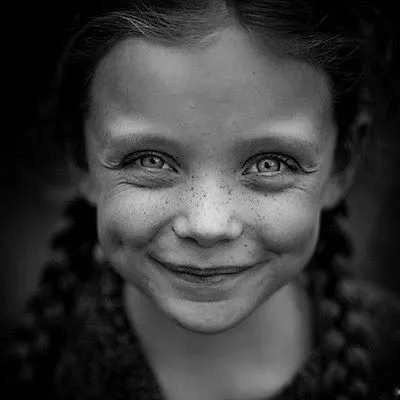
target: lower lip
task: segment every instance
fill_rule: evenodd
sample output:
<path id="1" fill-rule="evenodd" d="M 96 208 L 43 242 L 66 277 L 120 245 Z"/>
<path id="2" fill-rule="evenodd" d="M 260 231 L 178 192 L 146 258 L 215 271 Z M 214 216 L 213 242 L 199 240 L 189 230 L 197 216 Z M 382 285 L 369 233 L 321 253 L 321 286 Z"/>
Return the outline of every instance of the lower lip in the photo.
<path id="1" fill-rule="evenodd" d="M 158 261 L 154 260 L 162 269 L 181 281 L 183 281 L 191 284 L 197 286 L 211 287 L 215 286 L 217 287 L 236 284 L 238 280 L 246 276 L 253 267 L 248 268 L 237 273 L 223 274 L 203 275 L 205 276 L 193 275 L 193 274 L 174 271 L 168 268 Z"/>

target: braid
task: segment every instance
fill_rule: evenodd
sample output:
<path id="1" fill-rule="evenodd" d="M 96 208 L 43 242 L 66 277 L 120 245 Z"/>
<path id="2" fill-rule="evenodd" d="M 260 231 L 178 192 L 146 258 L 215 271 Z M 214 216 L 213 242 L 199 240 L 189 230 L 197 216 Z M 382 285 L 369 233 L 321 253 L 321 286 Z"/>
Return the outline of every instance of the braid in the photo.
<path id="1" fill-rule="evenodd" d="M 67 321 L 74 307 L 77 288 L 92 275 L 94 268 L 92 260 L 93 252 L 93 247 L 96 242 L 95 210 L 85 200 L 78 198 L 68 203 L 64 214 L 68 224 L 52 238 L 52 256 L 45 265 L 40 279 L 38 288 L 28 303 L 20 325 L 10 332 L 12 336 L 8 348 L 4 350 L 6 354 L 2 362 L 2 379 L 7 380 L 0 390 L 6 390 L 6 395 L 0 398 L 6 398 L 11 395 L 13 399 L 28 393 L 43 393 L 44 388 L 49 384 L 48 378 L 58 356 L 56 349 L 61 349 L 66 336 Z"/>
<path id="2" fill-rule="evenodd" d="M 320 363 L 320 380 L 318 390 L 321 398 L 335 400 L 355 400 L 368 398 L 370 391 L 369 385 L 371 368 L 370 355 L 370 345 L 373 337 L 366 313 L 355 301 L 356 286 L 352 276 L 346 265 L 352 251 L 349 240 L 339 223 L 338 218 L 346 216 L 346 205 L 343 201 L 338 207 L 331 211 L 323 213 L 321 222 L 320 243 L 309 269 L 309 278 L 312 282 L 312 293 L 316 310 L 318 331 L 316 335 L 317 345 L 321 352 Z"/>

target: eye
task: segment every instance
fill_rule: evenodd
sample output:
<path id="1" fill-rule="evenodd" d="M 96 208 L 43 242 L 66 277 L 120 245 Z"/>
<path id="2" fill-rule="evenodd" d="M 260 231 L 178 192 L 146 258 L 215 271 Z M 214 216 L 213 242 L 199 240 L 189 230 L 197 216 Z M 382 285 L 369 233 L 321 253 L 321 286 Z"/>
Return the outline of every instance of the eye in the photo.
<path id="1" fill-rule="evenodd" d="M 123 164 L 125 165 L 135 165 L 133 166 L 154 170 L 165 170 L 172 171 L 176 172 L 175 168 L 171 167 L 169 163 L 165 159 L 164 157 L 157 153 L 150 152 L 146 152 L 139 155 L 136 155 L 132 157 L 128 157 L 128 159 L 124 160 Z"/>
<path id="2" fill-rule="evenodd" d="M 297 172 L 301 168 L 295 160 L 288 156 L 280 154 L 270 154 L 268 155 L 258 156 L 254 159 L 250 166 L 244 170 L 243 175 L 257 173 L 266 176 L 270 176 L 279 174 L 285 172 L 285 169 L 288 169 L 292 172 Z"/>

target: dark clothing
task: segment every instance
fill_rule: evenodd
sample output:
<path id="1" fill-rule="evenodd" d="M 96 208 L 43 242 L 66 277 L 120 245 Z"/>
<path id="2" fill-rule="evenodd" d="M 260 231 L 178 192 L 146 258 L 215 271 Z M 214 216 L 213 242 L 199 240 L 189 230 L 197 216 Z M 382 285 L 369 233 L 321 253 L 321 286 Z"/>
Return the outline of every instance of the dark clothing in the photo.
<path id="1" fill-rule="evenodd" d="M 121 279 L 110 269 L 99 268 L 95 276 L 79 287 L 65 304 L 46 304 L 46 314 L 25 323 L 26 328 L 19 328 L 12 332 L 12 344 L 7 349 L 8 356 L 3 359 L 2 388 L 1 399 L 16 399 L 29 397 L 43 399 L 66 399 L 83 400 L 100 399 L 115 400 L 124 399 L 147 400 L 163 399 L 161 391 L 136 336 L 127 319 L 121 300 Z M 367 309 L 377 333 L 376 346 L 371 350 L 375 392 L 364 398 L 377 399 L 396 399 L 395 388 L 400 381 L 400 302 L 395 296 L 379 290 L 373 284 L 362 284 L 354 295 L 354 302 Z M 295 399 L 322 399 L 316 392 L 310 389 L 310 380 L 318 383 L 320 366 L 324 359 L 323 350 L 316 348 L 299 373 L 274 400 Z M 57 285 L 67 284 L 61 281 L 68 276 L 60 272 Z M 36 324 L 39 329 L 28 329 Z M 24 360 L 28 359 L 32 362 L 24 364 Z"/>

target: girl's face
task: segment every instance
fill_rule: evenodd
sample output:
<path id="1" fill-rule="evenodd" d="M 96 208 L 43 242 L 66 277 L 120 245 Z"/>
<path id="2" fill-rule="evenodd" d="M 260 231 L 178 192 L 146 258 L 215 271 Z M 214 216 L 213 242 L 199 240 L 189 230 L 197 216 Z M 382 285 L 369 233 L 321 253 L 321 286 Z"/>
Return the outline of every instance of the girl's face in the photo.
<path id="1" fill-rule="evenodd" d="M 181 325 L 200 332 L 217 332 L 231 327 L 246 317 L 259 305 L 300 273 L 312 256 L 317 240 L 321 208 L 334 205 L 341 193 L 340 180 L 332 172 L 336 135 L 329 84 L 324 74 L 309 65 L 256 48 L 239 32 L 232 30 L 220 33 L 213 44 L 205 49 L 170 48 L 135 39 L 126 39 L 113 48 L 98 65 L 91 86 L 91 105 L 85 128 L 89 169 L 86 193 L 97 205 L 99 239 L 106 258 L 125 280 Z"/>

